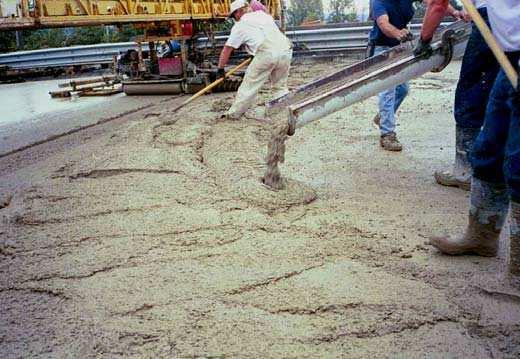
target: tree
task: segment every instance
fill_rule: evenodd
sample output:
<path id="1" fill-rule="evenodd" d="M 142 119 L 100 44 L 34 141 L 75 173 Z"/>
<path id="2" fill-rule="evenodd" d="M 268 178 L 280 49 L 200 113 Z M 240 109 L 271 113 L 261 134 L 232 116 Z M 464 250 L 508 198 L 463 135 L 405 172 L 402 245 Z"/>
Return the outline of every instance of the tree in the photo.
<path id="1" fill-rule="evenodd" d="M 15 33 L 12 31 L 0 31 L 0 53 L 15 51 L 16 49 Z"/>
<path id="2" fill-rule="evenodd" d="M 357 16 L 354 5 L 353 0 L 331 0 L 330 3 L 331 14 L 330 15 L 329 21 L 333 23 L 342 23 L 348 21 L 356 21 Z"/>
<path id="3" fill-rule="evenodd" d="M 290 25 L 295 26 L 301 25 L 304 21 L 316 21 L 323 20 L 323 15 L 324 13 L 322 0 L 291 0 L 290 5 L 288 12 L 288 20 Z"/>
<path id="4" fill-rule="evenodd" d="M 32 50 L 44 48 L 48 48 L 61 47 L 66 46 L 66 37 L 62 29 L 45 29 L 43 30 L 35 30 L 37 31 L 27 30 L 23 31 L 24 44 L 23 49 L 26 50 Z"/>

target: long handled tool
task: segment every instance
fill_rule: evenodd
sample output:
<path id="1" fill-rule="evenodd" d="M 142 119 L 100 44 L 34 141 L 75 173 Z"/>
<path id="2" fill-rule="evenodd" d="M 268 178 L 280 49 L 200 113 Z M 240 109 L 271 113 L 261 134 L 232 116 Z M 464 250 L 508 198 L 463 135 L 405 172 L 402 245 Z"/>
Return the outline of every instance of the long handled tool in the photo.
<path id="1" fill-rule="evenodd" d="M 181 108 L 190 103 L 201 96 L 217 86 L 225 80 L 225 78 L 220 78 L 218 79 L 201 90 L 188 99 L 172 110 L 172 114 L 173 113 L 177 111 Z M 244 67 L 250 63 L 252 59 L 250 58 L 249 58 L 238 65 L 232 69 L 227 73 L 226 72 L 226 77 L 232 75 L 236 72 Z"/>
<path id="2" fill-rule="evenodd" d="M 477 10 L 473 3 L 469 0 L 461 0 L 466 10 L 470 16 L 481 33 L 484 39 L 492 51 L 503 70 L 512 84 L 515 89 L 518 85 L 518 74 L 507 57 L 504 52 L 500 47 L 497 41 L 489 28 L 482 17 Z"/>

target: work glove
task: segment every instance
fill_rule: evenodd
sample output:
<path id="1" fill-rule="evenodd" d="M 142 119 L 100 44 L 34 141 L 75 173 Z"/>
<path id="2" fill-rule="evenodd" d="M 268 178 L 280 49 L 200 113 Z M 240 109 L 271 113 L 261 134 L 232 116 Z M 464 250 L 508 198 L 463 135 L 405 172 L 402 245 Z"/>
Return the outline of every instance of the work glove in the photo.
<path id="1" fill-rule="evenodd" d="M 224 78 L 226 77 L 226 73 L 224 68 L 219 68 L 216 74 L 216 79 Z"/>
<path id="2" fill-rule="evenodd" d="M 220 68 L 215 72 L 211 72 L 209 77 L 211 82 L 214 82 L 218 80 L 218 79 L 225 78 L 226 75 L 225 70 L 226 69 Z"/>
<path id="3" fill-rule="evenodd" d="M 403 29 L 399 31 L 399 36 L 396 38 L 402 43 L 408 41 L 412 41 L 413 39 L 413 34 L 406 29 Z"/>
<path id="4" fill-rule="evenodd" d="M 421 57 L 428 58 L 432 56 L 433 54 L 433 50 L 430 44 L 432 39 L 428 40 L 423 40 L 421 36 L 418 41 L 413 51 L 414 56 L 417 57 Z"/>
<path id="5" fill-rule="evenodd" d="M 413 41 L 414 37 L 412 33 L 410 32 L 407 33 L 407 34 L 399 38 L 399 40 L 401 43 L 411 41 Z"/>

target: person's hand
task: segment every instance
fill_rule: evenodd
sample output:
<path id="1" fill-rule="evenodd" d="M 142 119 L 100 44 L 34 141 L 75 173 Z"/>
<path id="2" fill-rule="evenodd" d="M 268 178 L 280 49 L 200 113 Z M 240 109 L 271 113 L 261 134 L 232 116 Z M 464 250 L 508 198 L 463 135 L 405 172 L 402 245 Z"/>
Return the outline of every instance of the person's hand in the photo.
<path id="1" fill-rule="evenodd" d="M 432 56 L 433 52 L 433 50 L 430 44 L 431 40 L 424 40 L 420 37 L 413 51 L 414 56 L 417 57 L 421 57 L 428 58 Z"/>
<path id="2" fill-rule="evenodd" d="M 400 42 L 411 41 L 413 40 L 413 36 L 411 32 L 408 29 L 404 28 L 405 29 L 398 30 L 397 36 L 396 37 Z"/>
<path id="3" fill-rule="evenodd" d="M 218 68 L 217 74 L 216 75 L 216 79 L 224 78 L 226 77 L 226 73 L 224 68 Z"/>
<path id="4" fill-rule="evenodd" d="M 452 14 L 453 17 L 457 20 L 462 20 L 466 22 L 472 21 L 471 20 L 471 18 L 467 12 L 463 11 L 455 10 Z"/>
<path id="5" fill-rule="evenodd" d="M 220 68 L 215 72 L 211 72 L 210 75 L 210 81 L 213 82 L 214 82 L 222 78 L 225 78 L 226 74 L 224 68 Z"/>

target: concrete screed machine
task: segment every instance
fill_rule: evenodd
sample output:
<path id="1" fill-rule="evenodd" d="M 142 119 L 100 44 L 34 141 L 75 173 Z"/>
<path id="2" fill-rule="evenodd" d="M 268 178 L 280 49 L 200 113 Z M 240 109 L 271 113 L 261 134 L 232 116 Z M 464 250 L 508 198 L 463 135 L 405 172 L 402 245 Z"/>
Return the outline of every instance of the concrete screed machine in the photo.
<path id="1" fill-rule="evenodd" d="M 209 61 L 217 55 L 215 28 L 226 21 L 230 0 L 11 0 L 0 0 L 0 30 L 37 29 L 41 28 L 131 24 L 144 30 L 144 35 L 137 40 L 137 51 L 130 53 L 126 71 L 131 77 L 122 83 L 126 94 L 194 93 L 208 85 L 216 66 Z M 412 55 L 412 42 L 404 43 L 381 54 L 347 67 L 294 89 L 289 94 L 265 104 L 269 115 L 282 111 L 287 114 L 291 135 L 298 128 L 374 95 L 380 91 L 432 71 L 440 71 L 454 58 L 460 57 L 464 51 L 471 29 L 471 24 L 459 22 L 445 24 L 438 30 L 432 43 L 433 55 L 429 58 L 417 58 Z M 264 0 L 265 4 L 284 30 L 284 0 Z M 214 90 L 219 91 L 232 91 L 237 89 L 241 81 L 241 76 L 231 76 Z M 166 43 L 169 50 L 158 56 L 157 43 Z M 144 57 L 143 44 L 149 46 Z M 175 40 L 177 48 L 171 44 Z"/>
<path id="2" fill-rule="evenodd" d="M 230 0 L 0 0 L 0 31 L 105 25 L 114 25 L 119 27 L 125 24 L 130 24 L 137 28 L 142 29 L 143 35 L 136 39 L 137 49 L 128 51 L 117 57 L 117 71 L 126 75 L 123 81 L 123 91 L 128 95 L 194 93 L 207 85 L 217 69 L 213 61 L 218 55 L 219 47 L 216 30 L 226 23 Z M 243 72 L 228 78 L 213 91 L 235 91 L 241 83 Z M 283 5 L 281 0 L 267 0 L 263 2 L 276 20 L 282 19 Z"/>

